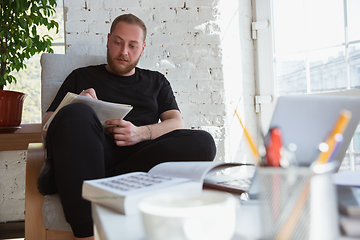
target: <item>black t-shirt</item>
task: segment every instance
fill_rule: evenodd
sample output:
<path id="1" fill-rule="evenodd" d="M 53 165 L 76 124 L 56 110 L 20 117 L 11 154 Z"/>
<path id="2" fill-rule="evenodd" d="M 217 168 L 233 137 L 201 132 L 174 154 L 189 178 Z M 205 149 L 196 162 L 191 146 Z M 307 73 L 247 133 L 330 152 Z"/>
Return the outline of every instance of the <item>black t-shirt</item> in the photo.
<path id="1" fill-rule="evenodd" d="M 90 88 L 94 88 L 98 99 L 109 102 L 132 105 L 133 109 L 129 113 L 124 119 L 131 122 L 137 126 L 157 123 L 159 120 L 159 115 L 164 112 L 170 110 L 179 110 L 179 109 L 169 82 L 160 72 L 153 71 L 137 68 L 135 70 L 135 74 L 131 76 L 120 76 L 108 72 L 104 65 L 92 66 L 76 69 L 66 78 L 59 90 L 55 98 L 47 111 L 55 111 L 61 101 L 68 92 L 79 94 L 83 90 Z"/>

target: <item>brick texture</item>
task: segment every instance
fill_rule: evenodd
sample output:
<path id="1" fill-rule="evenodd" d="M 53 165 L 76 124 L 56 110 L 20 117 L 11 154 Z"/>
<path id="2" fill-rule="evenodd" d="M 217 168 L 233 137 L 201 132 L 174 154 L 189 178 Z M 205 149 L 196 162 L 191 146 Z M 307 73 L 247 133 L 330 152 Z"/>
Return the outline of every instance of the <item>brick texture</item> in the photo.
<path id="1" fill-rule="evenodd" d="M 66 54 L 106 55 L 107 36 L 110 26 L 110 22 L 119 15 L 126 13 L 133 13 L 142 19 L 148 27 L 147 45 L 143 56 L 139 63 L 140 67 L 159 71 L 165 75 L 171 83 L 180 107 L 186 128 L 208 130 L 216 140 L 218 150 L 216 160 L 221 161 L 251 162 L 252 158 L 239 123 L 233 112 L 237 109 L 244 123 L 248 127 L 250 132 L 256 132 L 255 115 L 253 106 L 254 92 L 253 45 L 250 37 L 252 12 L 251 7 L 251 0 L 138 0 L 131 1 L 124 0 L 64 0 L 65 14 Z"/>

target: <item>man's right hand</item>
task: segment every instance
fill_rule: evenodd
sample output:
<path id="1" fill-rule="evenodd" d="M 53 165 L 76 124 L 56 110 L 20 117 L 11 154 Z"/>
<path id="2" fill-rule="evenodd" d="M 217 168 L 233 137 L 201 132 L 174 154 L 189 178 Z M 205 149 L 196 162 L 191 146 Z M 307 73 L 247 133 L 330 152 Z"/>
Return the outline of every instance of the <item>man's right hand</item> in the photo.
<path id="1" fill-rule="evenodd" d="M 84 90 L 78 95 L 90 97 L 96 99 L 98 99 L 96 95 L 96 93 L 94 89 L 93 88 L 89 88 L 89 89 Z"/>
<path id="2" fill-rule="evenodd" d="M 97 99 L 96 93 L 94 89 L 93 88 L 89 88 L 89 89 L 84 90 L 78 95 L 90 97 L 96 99 Z M 47 131 L 45 131 L 44 132 L 43 127 L 48 120 L 54 112 L 50 111 L 48 112 L 47 112 L 43 118 L 42 123 L 42 135 L 45 140 L 46 136 Z"/>

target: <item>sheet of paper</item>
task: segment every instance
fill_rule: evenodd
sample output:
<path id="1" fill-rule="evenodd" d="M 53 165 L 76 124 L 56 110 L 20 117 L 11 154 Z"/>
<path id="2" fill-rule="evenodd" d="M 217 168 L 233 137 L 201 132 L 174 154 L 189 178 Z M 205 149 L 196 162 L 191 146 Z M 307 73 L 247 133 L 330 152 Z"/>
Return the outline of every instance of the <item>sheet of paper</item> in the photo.
<path id="1" fill-rule="evenodd" d="M 92 108 L 95 112 L 104 128 L 109 127 L 105 122 L 106 120 L 115 119 L 122 119 L 130 112 L 133 107 L 129 105 L 121 104 L 106 102 L 99 100 L 94 99 L 89 97 L 83 96 L 68 92 L 55 111 L 45 124 L 43 130 L 47 131 L 48 127 L 59 110 L 63 107 L 69 104 L 74 103 L 82 103 L 86 104 Z"/>
<path id="2" fill-rule="evenodd" d="M 204 161 L 197 162 L 196 160 L 191 162 L 167 162 L 157 165 L 151 169 L 150 169 L 149 173 L 152 174 L 164 176 L 177 177 L 182 178 L 186 178 L 190 179 L 194 181 L 201 182 L 203 181 L 205 175 L 209 173 L 214 168 L 218 167 L 217 170 L 220 170 L 226 167 L 230 167 L 242 165 L 239 163 L 226 163 L 222 162 Z"/>

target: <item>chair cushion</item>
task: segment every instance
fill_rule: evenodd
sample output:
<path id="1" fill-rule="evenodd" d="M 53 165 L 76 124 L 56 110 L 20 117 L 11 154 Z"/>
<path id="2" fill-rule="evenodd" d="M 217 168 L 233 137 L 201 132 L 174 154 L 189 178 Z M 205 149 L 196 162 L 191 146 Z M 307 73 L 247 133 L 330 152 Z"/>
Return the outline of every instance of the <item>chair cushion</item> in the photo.
<path id="1" fill-rule="evenodd" d="M 42 89 L 41 93 L 42 115 L 43 117 L 48 107 L 49 107 L 62 83 L 69 74 L 75 69 L 81 67 L 106 63 L 106 56 L 73 55 L 65 54 L 55 54 L 43 53 L 41 57 L 41 66 L 42 70 L 41 75 L 41 82 Z M 45 196 L 44 202 L 42 208 L 43 221 L 46 229 L 68 231 L 72 231 L 70 225 L 66 222 L 62 206 L 60 201 L 59 194 Z"/>
<path id="2" fill-rule="evenodd" d="M 55 195 L 46 195 L 44 199 L 44 204 L 43 202 L 42 208 L 43 222 L 46 229 L 56 230 L 67 231 L 72 231 L 71 226 L 66 222 L 65 217 L 61 203 L 60 198 L 58 194 L 53 194 Z"/>
<path id="3" fill-rule="evenodd" d="M 55 54 L 43 53 L 40 61 L 42 70 L 41 73 L 41 99 L 42 117 L 50 105 L 62 83 L 69 74 L 76 68 L 107 63 L 106 56 L 97 56 L 81 55 L 59 54 Z"/>

